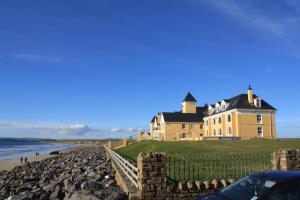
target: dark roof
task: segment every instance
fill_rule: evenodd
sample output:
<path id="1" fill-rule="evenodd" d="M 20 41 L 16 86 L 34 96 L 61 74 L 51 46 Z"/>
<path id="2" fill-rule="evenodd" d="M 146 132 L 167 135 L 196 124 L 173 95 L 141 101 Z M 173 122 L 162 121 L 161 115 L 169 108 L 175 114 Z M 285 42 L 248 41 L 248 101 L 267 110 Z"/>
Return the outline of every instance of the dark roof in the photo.
<path id="1" fill-rule="evenodd" d="M 154 123 L 156 118 L 156 116 L 154 116 L 151 121 L 151 123 Z"/>
<path id="2" fill-rule="evenodd" d="M 192 95 L 189 91 L 188 93 L 184 99 L 183 102 L 197 102 L 197 101 Z"/>
<path id="3" fill-rule="evenodd" d="M 203 118 L 207 110 L 207 107 L 197 107 L 196 112 L 195 114 L 191 113 L 173 112 L 164 112 L 162 113 L 164 118 L 165 122 L 203 122 Z"/>
<path id="4" fill-rule="evenodd" d="M 217 113 L 219 113 L 234 109 L 247 109 L 264 110 L 272 110 L 276 111 L 276 108 L 275 108 L 262 99 L 261 100 L 261 107 L 257 107 L 253 104 L 250 104 L 248 100 L 248 94 L 240 94 L 240 95 L 233 97 L 229 99 L 225 99 L 223 100 L 230 104 L 227 106 L 226 110 L 219 112 Z M 216 114 L 215 110 L 214 112 L 209 115 L 211 115 Z M 253 95 L 253 98 L 255 98 L 259 96 Z"/>

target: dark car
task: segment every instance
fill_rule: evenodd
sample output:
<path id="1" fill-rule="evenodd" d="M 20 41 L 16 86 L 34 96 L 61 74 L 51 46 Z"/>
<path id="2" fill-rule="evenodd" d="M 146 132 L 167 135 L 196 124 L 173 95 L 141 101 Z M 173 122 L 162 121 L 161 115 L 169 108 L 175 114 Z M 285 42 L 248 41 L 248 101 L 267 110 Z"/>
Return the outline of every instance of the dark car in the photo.
<path id="1" fill-rule="evenodd" d="M 273 171 L 271 172 L 265 172 L 257 173 L 247 176 L 232 184 L 213 194 L 208 196 L 201 197 L 197 200 L 300 200 L 300 171 Z"/>

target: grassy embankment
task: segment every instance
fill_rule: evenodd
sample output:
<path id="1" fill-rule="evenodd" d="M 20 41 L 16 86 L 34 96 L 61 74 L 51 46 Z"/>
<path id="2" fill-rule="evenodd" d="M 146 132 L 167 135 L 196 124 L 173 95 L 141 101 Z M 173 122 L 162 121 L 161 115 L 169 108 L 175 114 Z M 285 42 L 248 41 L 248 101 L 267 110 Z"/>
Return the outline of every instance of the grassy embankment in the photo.
<path id="1" fill-rule="evenodd" d="M 136 161 L 137 155 L 141 152 L 164 152 L 168 154 L 207 154 L 240 153 L 258 153 L 262 152 L 266 153 L 270 153 L 277 149 L 282 148 L 300 148 L 300 139 L 279 139 L 275 140 L 253 140 L 231 141 L 194 141 L 188 142 L 184 141 L 180 142 L 165 142 L 151 141 L 137 142 L 130 145 L 124 148 L 119 149 L 118 152 Z"/>
<path id="2" fill-rule="evenodd" d="M 267 171 L 271 169 L 271 152 L 280 148 L 300 148 L 300 139 L 290 139 L 288 140 L 259 140 L 237 141 L 206 141 L 184 142 L 163 142 L 153 141 L 137 142 L 130 145 L 125 148 L 117 149 L 118 152 L 130 160 L 135 160 L 140 152 L 165 152 L 168 156 L 168 177 L 175 180 L 190 180 L 211 179 L 215 177 L 222 178 L 238 178 L 253 172 L 263 171 Z"/>

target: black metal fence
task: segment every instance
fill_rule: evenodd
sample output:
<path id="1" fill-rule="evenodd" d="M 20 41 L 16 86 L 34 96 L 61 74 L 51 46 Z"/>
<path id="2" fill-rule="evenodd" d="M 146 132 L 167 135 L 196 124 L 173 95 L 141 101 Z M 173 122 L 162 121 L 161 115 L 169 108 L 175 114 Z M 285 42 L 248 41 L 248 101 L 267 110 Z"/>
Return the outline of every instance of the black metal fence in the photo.
<path id="1" fill-rule="evenodd" d="M 168 161 L 167 165 L 168 169 L 168 177 L 172 180 L 180 181 L 199 180 L 207 180 L 215 178 L 236 178 L 236 179 L 254 172 L 267 171 L 271 169 L 271 153 L 248 153 L 246 154 L 187 154 L 173 155 L 175 154 L 168 155 Z"/>

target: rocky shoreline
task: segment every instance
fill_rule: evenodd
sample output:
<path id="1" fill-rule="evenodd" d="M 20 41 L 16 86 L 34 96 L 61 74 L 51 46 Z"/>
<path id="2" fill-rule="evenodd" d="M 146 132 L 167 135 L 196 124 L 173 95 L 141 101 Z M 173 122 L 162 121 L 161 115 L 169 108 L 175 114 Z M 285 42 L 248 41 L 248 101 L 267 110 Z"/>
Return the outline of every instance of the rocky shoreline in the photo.
<path id="1" fill-rule="evenodd" d="M 11 172 L 0 172 L 0 199 L 15 200 L 47 199 L 54 200 L 90 200 L 103 199 L 111 200 L 128 199 L 122 191 L 116 184 L 114 175 L 115 173 L 111 165 L 111 161 L 107 156 L 103 146 L 95 146 L 81 148 L 40 161 L 35 161 L 21 166 L 15 167 Z"/>

